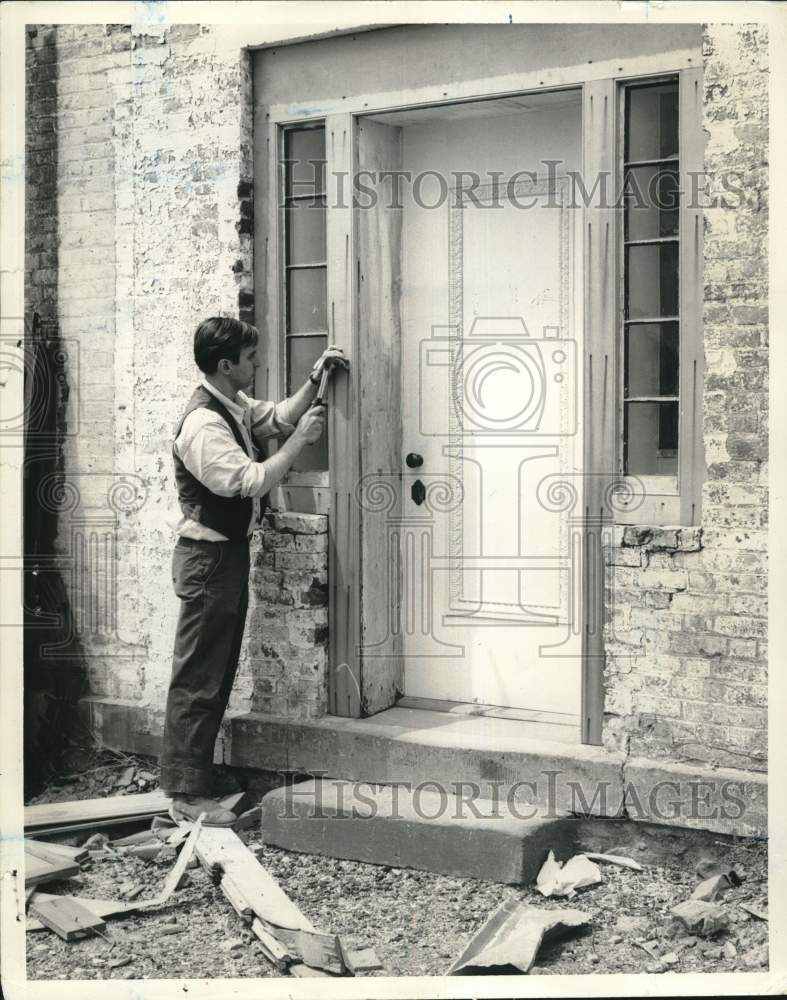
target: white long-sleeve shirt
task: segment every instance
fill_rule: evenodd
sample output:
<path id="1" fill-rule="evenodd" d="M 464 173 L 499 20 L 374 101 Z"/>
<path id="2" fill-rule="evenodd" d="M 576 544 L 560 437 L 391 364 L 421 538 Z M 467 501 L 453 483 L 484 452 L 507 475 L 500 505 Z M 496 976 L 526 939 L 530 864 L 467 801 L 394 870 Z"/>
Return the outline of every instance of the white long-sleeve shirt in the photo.
<path id="1" fill-rule="evenodd" d="M 228 425 L 221 415 L 204 407 L 193 410 L 185 419 L 174 444 L 175 451 L 190 473 L 212 492 L 221 496 L 236 496 L 253 498 L 253 508 L 248 530 L 251 535 L 259 515 L 260 497 L 276 484 L 266 474 L 266 463 L 254 461 L 253 441 L 261 442 L 268 438 L 288 435 L 294 431 L 287 401 L 276 403 L 253 399 L 240 392 L 232 401 L 206 380 L 201 383 L 229 412 L 237 422 L 249 455 L 239 446 Z M 178 536 L 207 541 L 226 541 L 226 536 L 184 515 L 174 527 Z"/>

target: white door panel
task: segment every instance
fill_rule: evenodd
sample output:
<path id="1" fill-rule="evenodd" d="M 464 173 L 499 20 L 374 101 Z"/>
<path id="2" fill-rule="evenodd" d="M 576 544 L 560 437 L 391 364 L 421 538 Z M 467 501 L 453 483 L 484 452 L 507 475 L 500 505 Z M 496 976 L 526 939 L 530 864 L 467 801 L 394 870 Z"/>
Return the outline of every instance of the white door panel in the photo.
<path id="1" fill-rule="evenodd" d="M 509 169 L 492 184 L 461 185 L 440 208 L 427 208 L 406 197 L 403 218 L 403 451 L 423 454 L 423 466 L 405 474 L 403 541 L 403 603 L 411 608 L 410 627 L 404 629 L 405 691 L 408 695 L 578 714 L 580 706 L 580 640 L 577 585 L 571 555 L 579 537 L 581 440 L 578 424 L 581 402 L 579 379 L 580 296 L 576 294 L 580 230 L 564 174 L 578 156 L 575 136 L 564 124 L 552 130 L 562 151 L 561 170 L 550 177 L 512 177 L 524 164 L 517 157 L 516 129 L 535 129 L 545 159 L 557 159 L 546 114 L 536 124 L 497 119 L 483 124 L 487 171 Z M 405 166 L 443 171 L 447 177 L 479 160 L 478 135 L 465 122 L 433 128 L 431 136 L 418 126 L 404 130 Z M 409 485 L 418 477 L 428 490 L 420 507 L 409 498 Z M 533 158 L 533 141 L 518 149 Z M 419 579 L 419 595 L 406 593 Z"/>

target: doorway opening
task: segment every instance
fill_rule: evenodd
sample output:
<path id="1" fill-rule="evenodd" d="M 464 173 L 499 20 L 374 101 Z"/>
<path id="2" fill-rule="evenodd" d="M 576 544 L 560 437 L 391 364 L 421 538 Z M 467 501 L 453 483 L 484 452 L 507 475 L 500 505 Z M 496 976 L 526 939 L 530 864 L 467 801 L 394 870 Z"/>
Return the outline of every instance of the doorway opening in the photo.
<path id="1" fill-rule="evenodd" d="M 356 215 L 360 258 L 393 247 L 384 294 L 393 294 L 401 344 L 401 505 L 395 552 L 399 597 L 397 622 L 403 666 L 403 705 L 493 715 L 543 722 L 579 739 L 582 681 L 583 440 L 582 435 L 582 211 L 575 208 L 570 179 L 582 169 L 582 91 L 576 88 L 456 104 L 393 111 L 358 117 Z"/>

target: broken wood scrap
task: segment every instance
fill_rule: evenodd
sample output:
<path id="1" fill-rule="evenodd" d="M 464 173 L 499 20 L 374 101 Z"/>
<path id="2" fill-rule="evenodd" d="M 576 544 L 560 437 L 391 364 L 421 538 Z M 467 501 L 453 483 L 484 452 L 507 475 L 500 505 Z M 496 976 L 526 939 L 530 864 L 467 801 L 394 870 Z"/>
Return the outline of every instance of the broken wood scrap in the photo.
<path id="1" fill-rule="evenodd" d="M 78 864 L 89 858 L 89 852 L 84 846 L 80 847 L 76 847 L 55 842 L 44 841 L 40 841 L 29 838 L 25 838 L 25 845 L 31 853 L 41 856 L 38 852 L 43 851 L 60 856 L 66 857 Z"/>
<path id="2" fill-rule="evenodd" d="M 98 916 L 103 917 L 109 917 L 123 915 L 136 911 L 144 907 L 148 901 L 131 902 L 120 900 L 112 900 L 75 896 L 70 897 L 86 907 Z M 26 922 L 26 932 L 35 932 L 45 929 L 44 925 L 36 918 L 29 916 Z M 61 899 L 66 897 L 52 894 L 37 892 L 33 898 L 42 900 Z"/>
<path id="3" fill-rule="evenodd" d="M 81 870 L 79 865 L 72 860 L 62 855 L 53 854 L 46 858 L 39 857 L 25 842 L 25 888 L 48 882 L 72 877 L 79 874 Z"/>
<path id="4" fill-rule="evenodd" d="M 181 849 L 180 855 L 165 881 L 160 892 L 154 897 L 138 901 L 120 901 L 81 899 L 77 897 L 65 897 L 37 894 L 33 899 L 39 899 L 43 902 L 67 898 L 71 898 L 92 910 L 99 916 L 107 916 L 139 911 L 164 904 L 180 884 L 192 855 L 201 830 L 201 818 L 194 825 L 188 838 Z M 38 921 L 28 921 L 26 929 L 30 931 L 37 930 L 46 925 L 39 918 Z"/>
<path id="5" fill-rule="evenodd" d="M 344 950 L 338 935 L 317 931 L 293 930 L 269 926 L 268 929 L 285 945 L 287 950 L 294 958 L 299 959 L 308 966 L 319 968 L 337 975 L 344 975 L 348 971 L 344 958 Z"/>
<path id="6" fill-rule="evenodd" d="M 153 861 L 157 859 L 162 849 L 162 844 L 157 841 L 147 844 L 142 844 L 131 846 L 126 849 L 126 853 L 141 860 Z"/>
<path id="7" fill-rule="evenodd" d="M 347 974 L 342 945 L 337 935 L 320 932 L 289 898 L 276 881 L 259 863 L 256 857 L 243 843 L 232 829 L 219 827 L 205 827 L 196 842 L 196 853 L 203 865 L 210 874 L 220 873 L 220 882 L 236 911 L 243 913 L 250 908 L 266 932 L 277 940 L 295 961 L 339 975 Z"/>
<path id="8" fill-rule="evenodd" d="M 739 904 L 740 908 L 752 916 L 760 920 L 765 921 L 769 921 L 768 913 L 763 909 L 747 903 L 743 902 Z"/>
<path id="9" fill-rule="evenodd" d="M 466 975 L 497 968 L 502 973 L 509 972 L 512 966 L 525 974 L 531 969 L 541 946 L 560 936 L 590 924 L 591 916 L 576 909 L 545 909 L 530 906 L 515 899 L 510 899 L 500 905 L 472 938 L 459 957 L 448 970 L 448 975 Z"/>
<path id="10" fill-rule="evenodd" d="M 251 923 L 255 918 L 254 911 L 243 894 L 242 890 L 236 883 L 230 874 L 224 874 L 221 879 L 220 885 L 225 896 L 239 917 L 247 923 Z"/>
<path id="11" fill-rule="evenodd" d="M 113 848 L 123 848 L 135 846 L 146 845 L 156 842 L 156 836 L 152 830 L 148 829 L 117 839 L 111 840 L 110 843 Z"/>
<path id="12" fill-rule="evenodd" d="M 285 974 L 290 966 L 295 961 L 287 949 L 267 927 L 256 916 L 252 921 L 252 930 L 259 940 L 261 949 L 266 958 L 274 965 L 281 974 Z"/>
<path id="13" fill-rule="evenodd" d="M 203 865 L 209 873 L 217 868 L 225 874 L 229 874 L 238 887 L 242 886 L 244 895 L 257 916 L 268 923 L 284 928 L 295 930 L 300 929 L 314 931 L 315 927 L 289 898 L 276 881 L 259 863 L 254 855 L 231 829 L 220 827 L 203 827 L 196 848 L 196 853 Z"/>
<path id="14" fill-rule="evenodd" d="M 302 963 L 296 963 L 289 966 L 288 972 L 292 975 L 299 978 L 313 978 L 324 977 L 335 978 L 334 974 L 319 969 L 313 968 Z"/>
<path id="15" fill-rule="evenodd" d="M 354 975 L 365 972 L 381 970 L 383 967 L 373 948 L 364 948 L 360 949 L 352 949 L 345 951 L 344 957 L 348 970 Z"/>
<path id="16" fill-rule="evenodd" d="M 71 941 L 88 933 L 104 931 L 106 925 L 102 918 L 75 898 L 67 896 L 58 896 L 43 900 L 34 897 L 30 905 L 31 914 L 43 925 L 51 930 L 64 940 Z"/>
<path id="17" fill-rule="evenodd" d="M 202 831 L 202 815 L 194 824 L 188 836 L 182 847 L 176 862 L 167 877 L 161 891 L 151 902 L 156 905 L 166 902 L 174 891 L 180 886 L 186 871 L 187 866 L 194 852 L 199 837 Z"/>

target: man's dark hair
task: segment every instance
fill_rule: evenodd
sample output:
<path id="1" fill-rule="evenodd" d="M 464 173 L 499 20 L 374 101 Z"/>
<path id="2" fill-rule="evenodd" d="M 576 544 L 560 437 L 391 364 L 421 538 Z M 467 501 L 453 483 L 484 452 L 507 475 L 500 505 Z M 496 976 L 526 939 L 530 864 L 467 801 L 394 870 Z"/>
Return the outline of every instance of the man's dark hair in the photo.
<path id="1" fill-rule="evenodd" d="M 214 374 L 221 359 L 226 358 L 236 364 L 240 361 L 240 353 L 243 349 L 258 344 L 258 331 L 254 326 L 233 318 L 223 317 L 212 317 L 201 322 L 196 330 L 194 338 L 194 355 L 197 366 L 206 374 Z"/>

